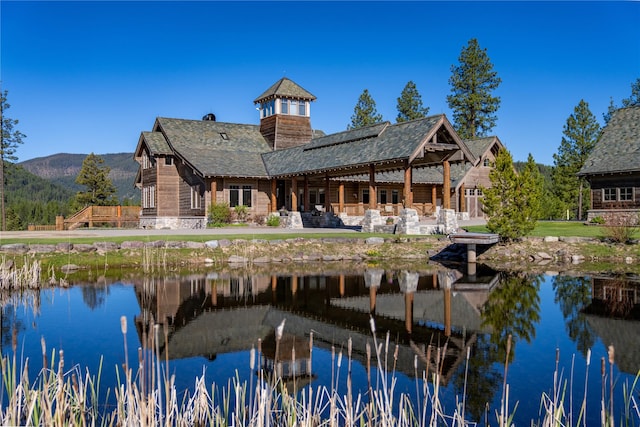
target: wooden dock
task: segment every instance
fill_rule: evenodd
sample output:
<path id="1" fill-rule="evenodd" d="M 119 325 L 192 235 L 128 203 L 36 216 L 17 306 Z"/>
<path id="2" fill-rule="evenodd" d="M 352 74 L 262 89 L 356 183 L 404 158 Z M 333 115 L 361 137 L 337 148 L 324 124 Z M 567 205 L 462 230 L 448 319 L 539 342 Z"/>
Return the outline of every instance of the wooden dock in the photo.
<path id="1" fill-rule="evenodd" d="M 449 239 L 454 243 L 466 244 L 467 248 L 467 263 L 475 263 L 477 254 L 476 250 L 476 245 L 491 245 L 499 242 L 501 237 L 497 234 L 489 233 L 478 233 L 467 232 L 463 233 L 457 233 L 449 235 Z"/>

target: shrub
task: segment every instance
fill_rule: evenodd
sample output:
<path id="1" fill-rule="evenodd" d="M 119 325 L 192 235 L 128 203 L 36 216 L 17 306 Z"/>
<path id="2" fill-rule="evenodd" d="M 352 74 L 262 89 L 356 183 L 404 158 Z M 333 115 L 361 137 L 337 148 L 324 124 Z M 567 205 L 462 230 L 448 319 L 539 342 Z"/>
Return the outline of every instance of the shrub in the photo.
<path id="1" fill-rule="evenodd" d="M 276 227 L 280 226 L 280 217 L 277 215 L 271 215 L 267 218 L 266 223 L 266 225 L 272 227 Z"/>
<path id="2" fill-rule="evenodd" d="M 631 240 L 633 236 L 638 229 L 638 220 L 634 218 L 620 218 L 611 220 L 605 227 L 605 237 L 616 243 L 625 243 Z"/>
<path id="3" fill-rule="evenodd" d="M 208 223 L 213 226 L 222 226 L 231 222 L 231 209 L 227 203 L 216 203 L 209 206 L 208 219 Z"/>
<path id="4" fill-rule="evenodd" d="M 590 220 L 590 223 L 595 224 L 601 225 L 605 224 L 605 220 L 603 217 L 599 216 L 595 217 Z"/>
<path id="5" fill-rule="evenodd" d="M 234 211 L 237 218 L 240 222 L 244 222 L 246 220 L 248 213 L 248 207 L 244 205 L 237 205 L 234 207 Z"/>

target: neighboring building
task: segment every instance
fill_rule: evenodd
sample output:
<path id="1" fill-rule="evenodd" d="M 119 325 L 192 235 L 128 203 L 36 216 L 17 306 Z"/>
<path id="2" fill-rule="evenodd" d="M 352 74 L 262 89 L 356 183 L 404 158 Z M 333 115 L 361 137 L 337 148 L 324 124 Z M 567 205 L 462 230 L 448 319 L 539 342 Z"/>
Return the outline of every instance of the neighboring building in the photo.
<path id="1" fill-rule="evenodd" d="M 624 108 L 617 110 L 603 130 L 601 136 L 578 174 L 586 178 L 591 187 L 591 205 L 588 215 L 588 221 L 599 216 L 610 222 L 625 224 L 638 223 L 640 212 L 640 106 Z"/>
<path id="2" fill-rule="evenodd" d="M 295 212 L 327 211 L 337 215 L 363 215 L 366 209 L 376 209 L 396 215 L 403 206 L 415 208 L 421 215 L 431 215 L 438 206 L 463 211 L 473 204 L 474 214 L 482 215 L 471 191 L 488 181 L 488 169 L 483 163 L 487 158 L 490 165 L 501 143 L 495 137 L 463 142 L 443 114 L 397 124 L 386 122 L 329 135 L 311 129 L 310 108 L 316 97 L 287 78 L 283 78 L 254 100 L 260 112 L 260 125 L 216 122 L 212 113 L 199 120 L 157 118 L 151 132 L 141 132 L 134 158 L 141 164 L 136 183 L 142 192 L 141 228 L 205 228 L 208 207 L 213 203 L 228 203 L 231 207 L 246 205 L 253 219 L 284 209 Z"/>

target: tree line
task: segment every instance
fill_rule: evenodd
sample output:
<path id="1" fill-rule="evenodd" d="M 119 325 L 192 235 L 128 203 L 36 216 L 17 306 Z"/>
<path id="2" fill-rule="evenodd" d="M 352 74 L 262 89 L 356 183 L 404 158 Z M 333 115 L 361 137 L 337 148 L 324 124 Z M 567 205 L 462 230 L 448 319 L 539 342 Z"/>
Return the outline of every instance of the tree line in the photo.
<path id="1" fill-rule="evenodd" d="M 29 224 L 55 224 L 55 218 L 59 215 L 66 216 L 90 205 L 117 205 L 116 188 L 108 177 L 111 168 L 104 165 L 103 159 L 91 152 L 84 160 L 81 169 L 75 181 L 86 189 L 75 194 L 63 187 L 55 185 L 44 179 L 31 174 L 14 163 L 17 159 L 15 152 L 26 136 L 17 129 L 18 120 L 10 118 L 6 113 L 10 106 L 7 100 L 8 90 L 0 92 L 0 225 L 1 231 L 26 229 Z"/>
<path id="2" fill-rule="evenodd" d="M 485 213 L 491 218 L 488 224 L 489 228 L 507 236 L 515 237 L 526 233 L 538 219 L 553 219 L 584 220 L 589 206 L 590 187 L 585 178 L 576 176 L 599 139 L 602 128 L 589 108 L 588 102 L 582 99 L 567 119 L 557 152 L 553 156 L 554 162 L 553 166 L 538 165 L 530 154 L 527 161 L 514 163 L 510 153 L 505 149 L 498 154 L 491 177 L 492 189 L 483 189 Z M 501 82 L 487 53 L 474 37 L 462 48 L 457 64 L 452 65 L 449 81 L 451 92 L 447 97 L 447 103 L 452 112 L 452 125 L 462 139 L 469 140 L 488 135 L 496 124 L 501 99 L 493 94 Z M 397 123 L 426 117 L 430 108 L 423 106 L 422 98 L 413 81 L 408 81 L 397 100 Z M 355 106 L 348 129 L 353 129 L 378 123 L 383 121 L 382 115 L 377 112 L 375 100 L 365 88 Z M 631 86 L 631 95 L 621 101 L 621 107 L 617 106 L 612 98 L 603 119 L 605 126 L 617 109 L 640 105 L 640 77 Z"/>
<path id="3" fill-rule="evenodd" d="M 553 154 L 554 166 L 537 165 L 530 153 L 527 162 L 514 164 L 511 154 L 505 148 L 498 154 L 491 176 L 492 188 L 483 189 L 485 213 L 491 218 L 488 225 L 492 230 L 505 229 L 505 236 L 523 235 L 538 219 L 584 219 L 589 205 L 589 186 L 587 181 L 577 175 L 601 134 L 601 127 L 585 100 L 581 100 L 566 121 L 557 153 Z M 7 116 L 6 112 L 9 108 L 6 90 L 0 93 L 0 214 L 1 230 L 25 228 L 28 223 L 52 224 L 56 215 L 64 215 L 90 205 L 117 205 L 116 188 L 108 177 L 110 169 L 99 156 L 92 153 L 86 157 L 76 181 L 87 189 L 72 195 L 61 195 L 59 200 L 55 189 L 47 188 L 43 193 L 49 196 L 34 197 L 38 190 L 20 184 L 21 170 L 12 163 L 16 161 L 15 151 L 26 136 L 16 129 L 18 121 Z M 477 39 L 473 38 L 462 48 L 457 64 L 452 65 L 450 78 L 451 94 L 447 96 L 447 103 L 452 112 L 452 123 L 457 133 L 465 140 L 487 136 L 496 125 L 501 99 L 493 93 L 502 84 L 485 48 L 481 48 Z M 397 100 L 397 123 L 426 117 L 430 108 L 423 105 L 422 98 L 414 82 L 408 81 Z M 365 89 L 357 101 L 348 129 L 354 129 L 378 123 L 383 120 L 369 91 Z M 621 100 L 621 107 L 640 106 L 640 77 L 631 86 L 631 96 Z M 611 98 L 608 111 L 602 116 L 606 125 L 618 107 Z M 44 182 L 35 185 L 45 188 Z M 8 191 L 7 183 L 12 185 Z"/>

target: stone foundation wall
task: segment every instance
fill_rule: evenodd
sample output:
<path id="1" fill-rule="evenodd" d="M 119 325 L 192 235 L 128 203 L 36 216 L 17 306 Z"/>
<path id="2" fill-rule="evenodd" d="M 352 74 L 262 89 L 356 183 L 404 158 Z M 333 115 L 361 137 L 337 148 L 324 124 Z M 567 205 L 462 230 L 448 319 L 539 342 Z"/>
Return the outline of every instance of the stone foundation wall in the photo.
<path id="1" fill-rule="evenodd" d="M 605 224 L 622 225 L 640 225 L 640 210 L 631 210 L 617 209 L 615 210 L 588 210 L 587 222 L 591 221 L 595 218 L 600 217 L 605 220 Z"/>
<path id="2" fill-rule="evenodd" d="M 141 217 L 139 221 L 139 228 L 148 229 L 205 229 L 207 224 L 205 217 Z"/>

